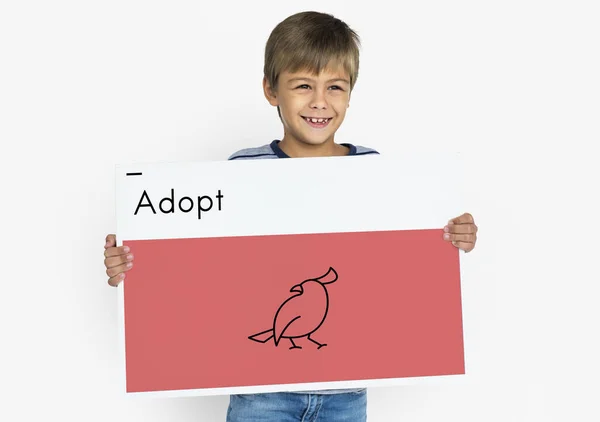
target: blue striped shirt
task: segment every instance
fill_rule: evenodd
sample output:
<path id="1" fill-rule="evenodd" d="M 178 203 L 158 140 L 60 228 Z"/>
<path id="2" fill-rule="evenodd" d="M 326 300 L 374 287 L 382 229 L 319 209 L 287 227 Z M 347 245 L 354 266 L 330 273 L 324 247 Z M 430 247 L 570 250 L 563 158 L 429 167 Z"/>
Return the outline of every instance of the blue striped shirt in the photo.
<path id="1" fill-rule="evenodd" d="M 236 152 L 229 157 L 229 160 L 248 159 L 266 159 L 287 158 L 291 158 L 284 152 L 283 152 L 279 146 L 279 140 L 275 140 L 268 144 L 257 147 L 243 149 Z M 340 144 L 349 148 L 349 156 L 355 156 L 373 154 L 379 154 L 379 152 L 373 149 L 361 146 L 356 146 L 351 144 L 344 143 Z"/>

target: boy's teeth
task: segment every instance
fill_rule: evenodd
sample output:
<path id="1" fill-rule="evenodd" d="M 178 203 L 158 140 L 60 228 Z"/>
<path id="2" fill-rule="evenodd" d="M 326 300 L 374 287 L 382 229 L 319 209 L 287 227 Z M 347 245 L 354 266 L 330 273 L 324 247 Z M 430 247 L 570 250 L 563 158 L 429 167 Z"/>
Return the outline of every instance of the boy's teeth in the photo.
<path id="1" fill-rule="evenodd" d="M 318 123 L 327 122 L 328 119 L 322 119 L 308 118 L 308 120 L 313 122 L 314 123 Z"/>

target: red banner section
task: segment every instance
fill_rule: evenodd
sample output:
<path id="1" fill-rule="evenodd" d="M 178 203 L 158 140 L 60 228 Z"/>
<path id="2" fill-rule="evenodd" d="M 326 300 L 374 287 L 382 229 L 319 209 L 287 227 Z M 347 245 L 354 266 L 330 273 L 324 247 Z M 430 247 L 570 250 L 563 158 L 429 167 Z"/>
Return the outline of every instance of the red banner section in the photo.
<path id="1" fill-rule="evenodd" d="M 127 392 L 138 392 L 339 381 L 434 376 L 464 374 L 464 358 L 458 249 L 442 239 L 442 230 L 403 230 L 394 231 L 126 241 L 135 257 L 134 266 L 124 281 L 125 311 Z"/>

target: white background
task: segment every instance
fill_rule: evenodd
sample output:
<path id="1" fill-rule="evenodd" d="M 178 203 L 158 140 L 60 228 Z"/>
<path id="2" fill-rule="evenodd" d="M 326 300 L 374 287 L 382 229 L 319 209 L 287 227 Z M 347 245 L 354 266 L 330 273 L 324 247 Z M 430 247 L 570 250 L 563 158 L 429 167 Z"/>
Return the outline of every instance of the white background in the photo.
<path id="1" fill-rule="evenodd" d="M 273 26 L 290 14 L 310 9 L 334 13 L 358 31 L 363 41 L 361 71 L 346 121 L 335 139 L 378 148 L 383 154 L 396 155 L 411 149 L 458 150 L 469 157 L 469 208 L 481 230 L 475 252 L 464 256 L 464 300 L 476 315 L 465 327 L 470 355 L 468 383 L 458 386 L 385 387 L 369 390 L 369 421 L 598 421 L 600 417 L 598 406 L 600 365 L 598 287 L 598 143 L 600 139 L 600 15 L 595 1 L 518 1 L 320 2 L 76 1 L 25 1 L 0 3 L 0 99 L 2 262 L 0 304 L 0 420 L 18 421 L 55 419 L 97 421 L 223 421 L 228 397 L 163 399 L 125 398 L 119 389 L 117 291 L 106 284 L 102 253 L 105 234 L 115 231 L 114 167 L 117 163 L 224 159 L 236 149 L 263 144 L 282 135 L 276 111 L 267 104 L 261 90 L 264 45 Z"/>

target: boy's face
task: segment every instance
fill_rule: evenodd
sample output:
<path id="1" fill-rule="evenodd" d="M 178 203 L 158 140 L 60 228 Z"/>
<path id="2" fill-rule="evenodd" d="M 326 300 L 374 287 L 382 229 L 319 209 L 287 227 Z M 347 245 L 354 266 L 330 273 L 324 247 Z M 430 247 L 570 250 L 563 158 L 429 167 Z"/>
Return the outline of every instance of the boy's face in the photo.
<path id="1" fill-rule="evenodd" d="M 350 78 L 344 70 L 325 70 L 316 76 L 307 71 L 292 73 L 285 71 L 280 74 L 277 90 L 273 90 L 265 80 L 263 84 L 265 95 L 272 106 L 279 106 L 284 127 L 284 141 L 306 144 L 317 146 L 333 142 L 335 133 L 343 122 L 350 98 Z"/>

